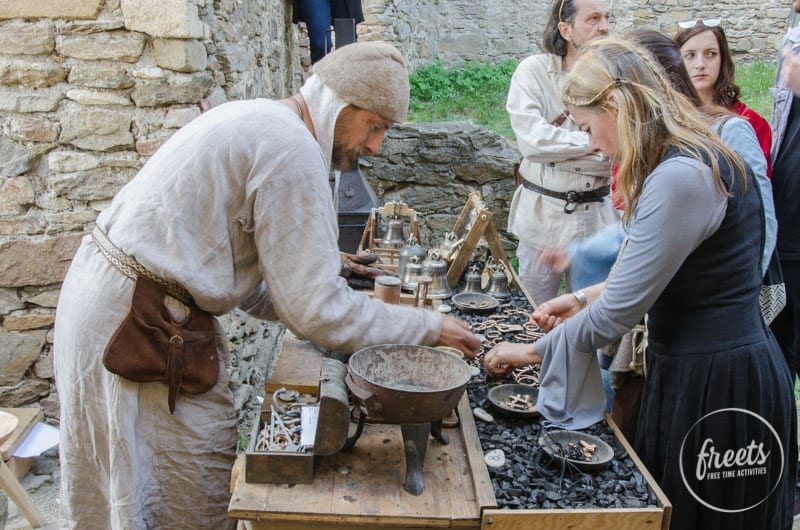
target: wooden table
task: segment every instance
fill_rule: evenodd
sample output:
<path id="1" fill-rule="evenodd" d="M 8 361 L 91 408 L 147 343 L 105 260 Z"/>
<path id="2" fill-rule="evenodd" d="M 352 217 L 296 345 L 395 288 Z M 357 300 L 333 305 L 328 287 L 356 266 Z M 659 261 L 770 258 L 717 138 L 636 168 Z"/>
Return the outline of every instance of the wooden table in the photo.
<path id="1" fill-rule="evenodd" d="M 466 394 L 457 406 L 461 424 L 456 428 L 443 430 L 450 436 L 450 445 L 443 445 L 430 437 L 423 467 L 424 492 L 418 497 L 404 491 L 405 458 L 399 425 L 368 424 L 354 447 L 349 451 L 316 459 L 313 482 L 309 484 L 255 484 L 245 482 L 245 456 L 240 454 L 234 473 L 228 516 L 240 520 L 240 527 L 256 530 L 366 529 L 457 528 L 504 530 L 548 530 L 552 528 L 634 530 L 656 530 L 669 528 L 671 505 L 611 420 L 610 425 L 659 500 L 659 506 L 639 509 L 577 509 L 521 510 L 498 509 L 490 476 L 484 462 L 480 442 Z M 308 392 L 317 388 L 321 353 L 312 345 L 287 333 L 275 369 L 267 384 L 268 392 L 283 387 Z"/>
<path id="2" fill-rule="evenodd" d="M 280 484 L 253 484 L 245 482 L 245 473 L 240 471 L 234 483 L 229 511 L 230 517 L 247 521 L 246 528 L 280 530 L 299 530 L 329 528 L 392 528 L 398 530 L 409 528 L 480 528 L 481 507 L 495 506 L 490 477 L 484 466 L 476 474 L 470 465 L 470 459 L 481 458 L 480 447 L 466 394 L 459 403 L 459 414 L 466 419 L 458 428 L 444 429 L 451 441 L 446 446 L 430 437 L 423 468 L 424 491 L 419 497 L 407 493 L 402 486 L 405 475 L 405 457 L 399 425 L 367 424 L 362 435 L 351 450 L 326 457 L 316 457 L 313 483 L 292 485 Z M 314 346 L 287 333 L 273 373 L 267 383 L 268 392 L 283 387 L 307 392 L 317 387 L 321 354 Z M 244 455 L 240 455 L 236 466 L 243 471 Z"/>

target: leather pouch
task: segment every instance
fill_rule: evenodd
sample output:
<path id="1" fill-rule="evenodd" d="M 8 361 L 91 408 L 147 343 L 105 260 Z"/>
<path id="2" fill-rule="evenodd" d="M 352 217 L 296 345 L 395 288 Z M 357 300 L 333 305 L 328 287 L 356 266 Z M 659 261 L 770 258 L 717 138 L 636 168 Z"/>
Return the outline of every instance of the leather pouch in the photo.
<path id="1" fill-rule="evenodd" d="M 113 335 L 104 352 L 103 364 L 109 371 L 129 380 L 137 382 L 159 382 L 167 384 L 169 388 L 168 400 L 169 410 L 173 414 L 178 392 L 190 394 L 201 394 L 207 392 L 216 384 L 219 369 L 213 316 L 191 304 L 188 318 L 183 322 L 175 322 L 165 304 L 166 289 L 145 276 L 137 276 L 130 311 Z"/>

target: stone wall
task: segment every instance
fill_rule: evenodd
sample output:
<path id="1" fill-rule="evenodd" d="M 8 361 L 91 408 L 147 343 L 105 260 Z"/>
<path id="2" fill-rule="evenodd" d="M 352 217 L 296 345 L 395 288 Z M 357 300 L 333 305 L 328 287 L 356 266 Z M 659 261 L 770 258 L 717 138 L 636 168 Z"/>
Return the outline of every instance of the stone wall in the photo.
<path id="1" fill-rule="evenodd" d="M 0 321 L 0 406 L 18 406 L 40 400 L 48 418 L 57 417 L 57 401 L 52 393 L 52 327 L 60 283 L 82 235 L 115 194 L 172 133 L 206 109 L 230 99 L 285 96 L 297 90 L 301 79 L 300 62 L 295 52 L 296 30 L 291 23 L 290 5 L 284 0 L 5 0 L 0 3 Z"/>
<path id="2" fill-rule="evenodd" d="M 422 243 L 426 248 L 438 245 L 446 233 L 451 231 L 471 191 L 480 191 L 499 231 L 505 231 L 510 201 L 514 191 L 513 166 L 519 159 L 519 153 L 504 137 L 468 122 L 447 122 L 398 125 L 389 130 L 379 155 L 361 158 L 361 168 L 377 195 L 387 201 L 403 201 L 417 212 Z"/>
<path id="3" fill-rule="evenodd" d="M 455 65 L 467 60 L 485 61 L 494 63 L 509 59 L 518 60 L 541 50 L 541 39 L 549 8 L 550 1 L 524 2 L 513 0 L 363 0 L 366 21 L 358 26 L 360 38 L 387 40 L 397 44 L 414 69 L 435 59 Z M 786 29 L 791 3 L 787 0 L 726 0 L 713 2 L 689 0 L 616 0 L 613 4 L 612 31 L 620 35 L 635 27 L 648 27 L 674 34 L 678 29 L 677 22 L 710 15 L 720 15 L 736 57 L 743 60 L 774 58 L 776 45 Z"/>

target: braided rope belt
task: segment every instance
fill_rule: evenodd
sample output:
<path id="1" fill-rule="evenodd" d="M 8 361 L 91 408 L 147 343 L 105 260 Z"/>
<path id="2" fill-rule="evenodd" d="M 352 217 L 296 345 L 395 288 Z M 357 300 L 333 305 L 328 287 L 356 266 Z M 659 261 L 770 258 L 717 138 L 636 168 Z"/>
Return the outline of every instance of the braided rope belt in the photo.
<path id="1" fill-rule="evenodd" d="M 113 244 L 103 232 L 96 226 L 91 233 L 92 239 L 97 246 L 108 261 L 123 274 L 131 279 L 135 280 L 138 275 L 145 276 L 165 288 L 168 293 L 175 298 L 188 305 L 194 304 L 191 294 L 179 284 L 167 281 L 147 269 L 134 258 L 126 254 Z"/>

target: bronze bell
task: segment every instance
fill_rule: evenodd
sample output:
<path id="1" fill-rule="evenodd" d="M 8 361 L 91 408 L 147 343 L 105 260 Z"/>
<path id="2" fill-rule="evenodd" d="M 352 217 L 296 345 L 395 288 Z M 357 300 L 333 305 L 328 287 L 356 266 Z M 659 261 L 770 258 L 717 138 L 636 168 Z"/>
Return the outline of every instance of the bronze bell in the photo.
<path id="1" fill-rule="evenodd" d="M 399 249 L 403 247 L 406 239 L 404 235 L 404 223 L 402 219 L 398 217 L 393 217 L 388 220 L 386 233 L 381 241 L 380 247 L 387 249 Z"/>
<path id="2" fill-rule="evenodd" d="M 479 268 L 474 265 L 470 267 L 465 276 L 465 282 L 461 292 L 482 292 L 481 283 L 482 277 Z"/>
<path id="3" fill-rule="evenodd" d="M 401 277 L 402 281 L 401 286 L 402 290 L 414 292 L 417 288 L 417 278 L 422 275 L 422 265 L 418 256 L 412 256 L 406 265 L 402 276 Z"/>
<path id="4" fill-rule="evenodd" d="M 499 300 L 507 299 L 511 297 L 511 293 L 508 287 L 508 278 L 505 265 L 501 262 L 492 268 L 489 286 L 486 292 Z"/>
<path id="5" fill-rule="evenodd" d="M 416 236 L 412 234 L 408 239 L 404 247 L 401 248 L 399 253 L 398 270 L 398 275 L 401 279 L 404 278 L 406 265 L 410 262 L 411 258 L 417 256 L 420 263 L 427 257 L 427 252 L 417 241 Z"/>
<path id="6" fill-rule="evenodd" d="M 422 270 L 423 275 L 430 276 L 432 281 L 428 291 L 428 297 L 432 299 L 443 299 L 448 298 L 452 295 L 452 291 L 449 286 L 447 279 L 447 271 L 448 267 L 447 263 L 441 256 L 440 249 L 431 249 L 428 254 L 428 259 L 423 264 Z"/>

